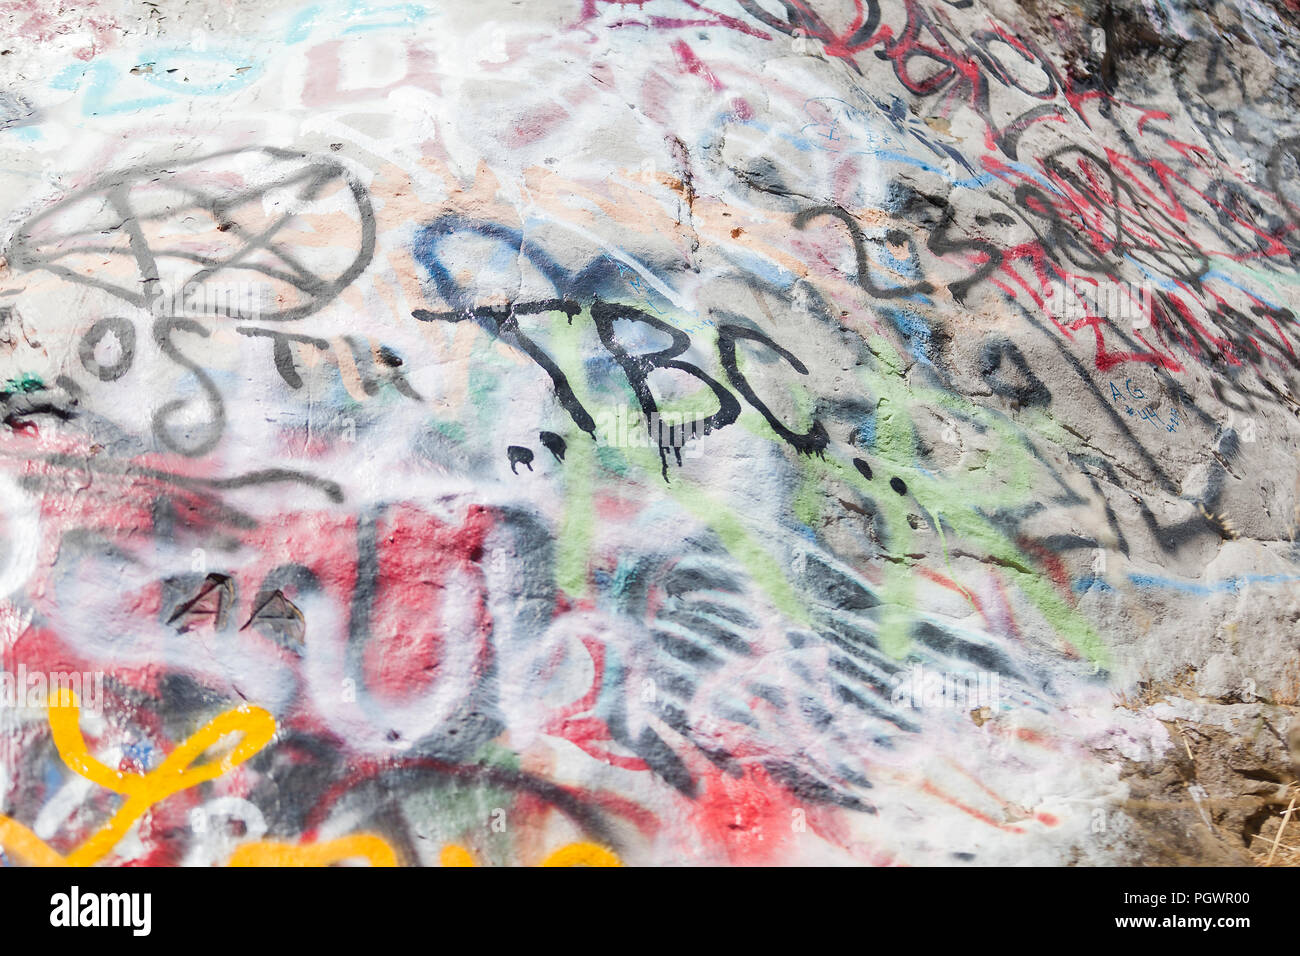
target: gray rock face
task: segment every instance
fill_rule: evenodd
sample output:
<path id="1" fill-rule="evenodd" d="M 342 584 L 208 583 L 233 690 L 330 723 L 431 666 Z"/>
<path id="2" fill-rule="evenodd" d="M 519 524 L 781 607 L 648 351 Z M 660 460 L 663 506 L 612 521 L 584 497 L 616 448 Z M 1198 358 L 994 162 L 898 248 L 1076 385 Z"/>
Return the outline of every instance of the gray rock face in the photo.
<path id="1" fill-rule="evenodd" d="M 837 0 L 547 0 L 409 5 L 184 2 L 167 11 L 109 0 L 82 11 L 8 12 L 0 78 L 4 268 L 0 272 L 0 846 L 6 862 L 213 863 L 364 858 L 374 863 L 1240 864 L 1268 855 L 1296 783 L 1295 708 L 1300 699 L 1299 131 L 1294 57 L 1300 14 L 1291 4 Z M 125 774 L 157 775 L 187 756 L 192 771 L 133 819 L 109 824 L 105 801 Z M 199 754 L 227 733 L 242 734 L 224 764 L 200 771 Z"/>

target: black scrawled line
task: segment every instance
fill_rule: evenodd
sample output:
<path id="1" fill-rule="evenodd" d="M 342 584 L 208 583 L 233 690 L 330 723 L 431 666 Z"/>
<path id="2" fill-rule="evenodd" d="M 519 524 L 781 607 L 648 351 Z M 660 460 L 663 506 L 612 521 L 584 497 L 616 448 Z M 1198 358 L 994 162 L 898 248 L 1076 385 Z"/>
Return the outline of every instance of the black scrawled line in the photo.
<path id="1" fill-rule="evenodd" d="M 197 594 L 189 600 L 182 602 L 168 619 L 166 623 L 172 625 L 183 617 L 192 613 L 201 616 L 213 616 L 220 631 L 222 622 L 233 600 L 233 585 L 228 575 L 212 573 L 206 576 Z M 217 607 L 212 610 L 197 610 L 201 602 L 213 595 L 217 598 Z"/>
<path id="2" fill-rule="evenodd" d="M 316 297 L 321 293 L 329 290 L 331 283 L 300 264 L 293 255 L 271 239 L 291 220 L 297 217 L 296 211 L 287 214 L 259 234 L 251 235 L 231 220 L 232 227 L 245 241 L 245 246 L 214 272 L 229 268 L 233 265 L 244 268 L 239 262 L 257 250 L 264 249 L 281 260 L 298 275 L 300 282 L 288 281 L 297 288 Z M 211 210 L 214 220 L 221 219 L 218 210 L 237 208 L 275 188 L 282 188 L 308 178 L 308 170 L 298 175 L 285 178 L 274 185 L 251 192 L 250 198 L 237 204 L 221 201 L 214 203 Z M 298 196 L 298 200 L 311 201 L 318 194 L 325 180 L 331 177 L 313 168 L 314 177 L 305 183 Z M 190 280 L 195 281 L 200 272 Z M 358 200 L 359 211 L 362 206 Z"/>
<path id="3" fill-rule="evenodd" d="M 127 232 L 129 244 L 140 276 L 144 282 L 157 281 L 157 266 L 152 252 L 131 206 L 127 185 L 123 182 L 115 185 L 108 193 L 108 201 L 124 219 L 121 227 Z"/>
<path id="4" fill-rule="evenodd" d="M 364 271 L 375 254 L 376 230 L 373 207 L 365 187 L 351 176 L 346 168 L 333 159 L 272 147 L 256 149 L 231 149 L 199 157 L 181 165 L 192 171 L 206 161 L 255 152 L 281 160 L 306 161 L 311 168 L 283 177 L 269 186 L 252 188 L 225 200 L 177 183 L 174 188 L 190 197 L 219 220 L 219 210 L 233 208 L 272 189 L 313 177 L 301 195 L 311 199 L 325 181 L 338 177 L 349 189 L 357 206 L 361 230 L 360 244 L 350 266 L 334 280 L 324 280 L 302 267 L 282 248 L 267 241 L 275 229 L 262 233 L 257 247 L 264 247 L 301 276 L 297 281 L 286 275 L 283 280 L 313 297 L 311 302 L 261 318 L 273 321 L 295 320 L 320 309 Z M 71 202 L 100 194 L 122 216 L 122 222 L 113 229 L 125 228 L 131 241 L 131 251 L 143 282 L 157 282 L 156 252 L 144 240 L 135 211 L 130 207 L 130 187 L 178 171 L 173 163 L 114 172 L 23 223 L 28 230 L 67 209 Z M 97 288 L 140 307 L 147 306 L 152 297 L 55 264 L 52 256 L 42 255 L 29 245 L 29 233 L 20 233 L 10 245 L 10 263 L 25 269 L 42 269 L 70 281 Z M 80 232 L 43 240 L 46 245 L 86 233 Z M 270 274 L 265 268 L 251 264 L 238 267 Z M 223 268 L 217 265 L 196 275 L 206 277 Z M 236 253 L 236 261 L 253 250 L 252 246 Z M 150 222 L 163 218 L 145 216 L 143 221 Z M 166 215 L 171 216 L 178 207 L 173 207 Z M 189 281 L 201 281 L 192 275 Z"/>
<path id="5" fill-rule="evenodd" d="M 554 432 L 546 431 L 539 432 L 539 439 L 542 443 L 553 455 L 557 460 L 562 462 L 565 458 L 566 444 L 563 438 Z"/>
<path id="6" fill-rule="evenodd" d="M 288 469 L 272 468 L 247 473 L 243 475 L 220 479 L 187 478 L 183 476 L 172 476 L 172 480 L 181 479 L 176 483 L 183 484 L 191 481 L 194 485 L 224 490 L 241 488 L 249 486 L 288 482 L 296 482 L 322 491 L 332 502 L 341 502 L 345 499 L 342 490 L 338 483 L 302 472 Z"/>
<path id="7" fill-rule="evenodd" d="M 89 252 L 118 255 L 122 250 L 119 246 L 83 245 L 39 259 L 21 260 L 31 268 L 39 268 L 82 285 L 93 286 L 137 306 L 146 307 L 149 303 L 149 295 L 140 295 L 124 290 L 110 282 L 98 280 L 59 264 L 59 260 L 74 255 L 85 255 Z M 329 290 L 329 284 L 318 277 L 315 284 L 308 285 L 293 274 L 258 263 L 241 263 L 238 268 L 243 272 L 255 272 L 304 292 L 313 294 Z M 227 260 L 164 247 L 154 251 L 157 259 L 182 259 L 206 267 L 213 267 L 209 274 L 219 271 Z M 197 281 L 192 276 L 185 281 L 185 286 Z M 288 259 L 276 246 L 277 254 L 281 259 Z M 244 313 L 240 312 L 234 317 L 242 317 Z M 158 276 L 148 276 L 150 281 Z M 222 315 L 221 311 L 213 315 Z"/>
<path id="8" fill-rule="evenodd" d="M 191 457 L 198 457 L 209 453 L 218 444 L 225 429 L 225 405 L 220 391 L 205 369 L 182 353 L 172 340 L 172 333 L 180 331 L 207 337 L 211 334 L 207 327 L 195 320 L 187 318 L 157 318 L 153 325 L 153 337 L 156 345 L 161 352 L 178 365 L 189 370 L 207 396 L 206 403 L 210 412 L 210 419 L 206 427 L 211 433 L 195 446 L 185 447 L 176 442 L 169 433 L 168 420 L 187 404 L 188 399 L 180 399 L 168 402 L 154 412 L 151 423 L 153 433 L 159 442 L 171 451 Z"/>
<path id="9" fill-rule="evenodd" d="M 531 473 L 532 469 L 532 462 L 534 458 L 534 454 L 531 449 L 523 446 L 516 446 L 512 445 L 507 448 L 508 459 L 511 467 L 512 473 L 517 474 L 517 466 L 521 464 L 525 465 Z"/>
<path id="10" fill-rule="evenodd" d="M 267 329 L 245 326 L 238 326 L 235 332 L 248 337 L 268 337 L 273 339 L 273 360 L 276 368 L 281 377 L 291 388 L 298 389 L 302 387 L 303 381 L 297 370 L 289 343 L 296 342 L 313 346 L 319 350 L 329 350 L 331 344 L 326 340 L 306 335 L 282 332 L 277 329 Z"/>
<path id="11" fill-rule="evenodd" d="M 228 271 L 233 268 L 242 268 L 241 264 L 242 260 L 263 249 L 279 258 L 292 268 L 292 264 L 272 245 L 271 241 L 275 234 L 283 229 L 298 214 L 290 212 L 283 215 L 260 233 L 246 241 L 244 246 L 218 265 L 199 270 L 188 279 L 186 284 L 203 282 L 222 271 Z M 325 286 L 324 280 L 314 276 L 318 284 L 313 288 L 300 288 L 304 292 L 314 293 Z"/>
<path id="12" fill-rule="evenodd" d="M 181 475 L 158 469 L 62 454 L 42 455 L 34 460 L 61 467 L 80 469 L 91 472 L 150 478 L 188 489 L 205 488 L 228 490 L 258 485 L 288 482 L 296 482 L 321 491 L 332 501 L 341 503 L 344 499 L 343 491 L 337 483 L 302 472 L 278 468 L 264 469 L 226 478 L 210 479 Z M 20 457 L 7 452 L 0 452 L 10 457 Z"/>
<path id="13" fill-rule="evenodd" d="M 523 352 L 545 371 L 551 380 L 557 400 L 578 427 L 596 441 L 596 422 L 574 394 L 564 373 L 545 351 L 519 328 L 515 314 L 535 314 L 558 310 L 568 315 L 570 322 L 583 309 L 579 303 L 567 300 L 554 299 L 528 303 L 511 303 L 508 311 L 499 307 L 479 307 L 435 312 L 423 309 L 412 310 L 412 317 L 419 321 L 428 322 L 440 321 L 457 322 L 491 318 L 496 331 L 484 330 Z"/>
<path id="14" fill-rule="evenodd" d="M 213 272 L 218 271 L 253 249 L 264 248 L 276 256 L 292 270 L 293 275 L 262 265 L 239 263 L 240 270 L 259 272 L 288 283 L 301 291 L 316 294 L 329 289 L 330 283 L 300 264 L 293 256 L 277 244 L 258 241 L 268 235 L 265 231 L 260 237 L 254 235 L 226 215 L 228 211 L 246 205 L 271 190 L 291 185 L 312 175 L 316 175 L 316 180 L 306 185 L 310 187 L 319 187 L 320 172 L 305 170 L 297 175 L 284 178 L 271 185 L 247 190 L 232 197 L 214 200 L 211 196 L 196 190 L 184 190 L 196 200 L 190 209 L 208 213 L 217 224 L 219 231 L 231 230 L 248 244 L 227 260 L 166 248 L 153 250 L 155 257 L 187 259 L 213 268 Z M 195 273 L 187 282 L 201 281 Z M 283 220 L 271 227 L 278 230 L 283 224 Z M 176 211 L 170 210 L 167 219 L 172 217 Z M 292 218 L 297 213 L 289 213 L 285 218 Z"/>

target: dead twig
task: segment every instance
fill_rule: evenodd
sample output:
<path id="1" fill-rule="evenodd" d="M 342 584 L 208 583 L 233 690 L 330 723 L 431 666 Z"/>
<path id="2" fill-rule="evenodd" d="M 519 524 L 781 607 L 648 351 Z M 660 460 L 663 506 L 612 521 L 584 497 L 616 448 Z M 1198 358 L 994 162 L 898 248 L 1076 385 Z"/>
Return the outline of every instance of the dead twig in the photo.
<path id="1" fill-rule="evenodd" d="M 1296 806 L 1297 799 L 1300 799 L 1300 792 L 1296 792 L 1292 797 L 1286 811 L 1280 824 L 1267 860 L 1265 866 L 1271 865 L 1281 840 L 1282 834 Z"/>

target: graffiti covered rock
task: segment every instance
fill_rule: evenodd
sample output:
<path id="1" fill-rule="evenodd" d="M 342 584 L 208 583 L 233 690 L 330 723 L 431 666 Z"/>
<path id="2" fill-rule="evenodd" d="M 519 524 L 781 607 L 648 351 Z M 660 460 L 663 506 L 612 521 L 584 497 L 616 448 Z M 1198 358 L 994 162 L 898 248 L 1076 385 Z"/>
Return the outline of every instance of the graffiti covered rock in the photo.
<path id="1" fill-rule="evenodd" d="M 1249 861 L 1272 842 L 1293 786 L 1300 696 L 1300 326 L 1296 325 L 1300 154 L 1293 57 L 1300 16 L 1289 4 L 1017 4 L 987 0 L 548 0 L 544 2 L 184 4 L 159 16 L 109 0 L 74 11 L 5 12 L 0 330 L 0 688 L 0 851 L 5 862 L 238 865 L 363 861 L 378 865 L 1221 863 Z"/>

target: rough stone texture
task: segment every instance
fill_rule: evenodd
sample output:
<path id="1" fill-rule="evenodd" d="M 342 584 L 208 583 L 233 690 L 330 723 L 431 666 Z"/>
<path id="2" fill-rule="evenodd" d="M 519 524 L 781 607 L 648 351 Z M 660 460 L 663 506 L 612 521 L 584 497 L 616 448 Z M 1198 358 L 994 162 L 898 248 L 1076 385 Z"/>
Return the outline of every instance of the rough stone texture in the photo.
<path id="1" fill-rule="evenodd" d="M 83 6 L 4 3 L 0 77 L 4 267 L 0 272 L 0 697 L 0 845 L 5 863 L 207 864 L 361 860 L 404 863 L 1230 864 L 1265 857 L 1293 792 L 1300 691 L 1300 414 L 1296 276 L 1300 149 L 1295 61 L 1300 9 L 1290 2 L 1202 4 L 908 0 L 482 0 L 473 4 L 106 2 Z M 226 761 L 199 757 L 225 738 Z"/>

